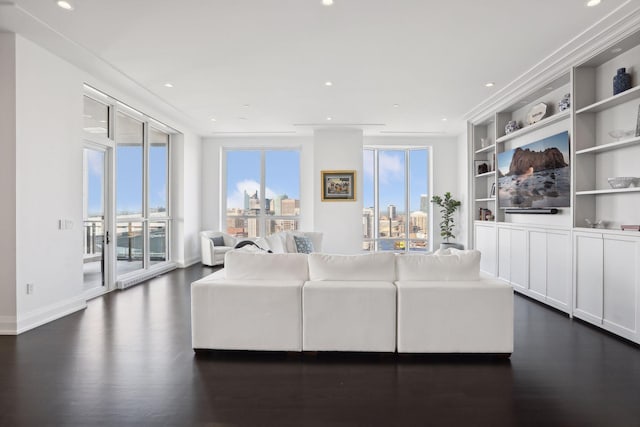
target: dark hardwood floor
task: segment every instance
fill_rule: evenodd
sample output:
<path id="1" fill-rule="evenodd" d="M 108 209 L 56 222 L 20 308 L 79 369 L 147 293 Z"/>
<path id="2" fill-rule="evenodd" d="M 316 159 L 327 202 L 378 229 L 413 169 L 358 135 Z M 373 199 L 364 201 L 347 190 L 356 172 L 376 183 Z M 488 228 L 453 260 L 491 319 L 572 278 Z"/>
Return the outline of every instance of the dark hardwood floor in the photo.
<path id="1" fill-rule="evenodd" d="M 16 337 L 0 336 L 0 426 L 122 426 L 126 425 L 205 426 L 426 426 L 640 426 L 640 348 L 517 295 L 516 299 L 516 348 L 511 360 L 465 357 L 402 357 L 372 354 L 320 354 L 315 356 L 275 353 L 214 352 L 195 355 L 190 346 L 189 283 L 214 270 L 197 266 L 169 273 L 141 285 L 92 300 L 87 309 Z"/>

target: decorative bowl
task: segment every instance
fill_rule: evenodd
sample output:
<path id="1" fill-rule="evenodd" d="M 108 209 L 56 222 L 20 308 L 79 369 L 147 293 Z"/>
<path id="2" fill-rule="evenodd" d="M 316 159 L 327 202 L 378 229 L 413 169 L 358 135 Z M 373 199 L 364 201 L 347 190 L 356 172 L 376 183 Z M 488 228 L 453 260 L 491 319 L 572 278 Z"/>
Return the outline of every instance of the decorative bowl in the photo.
<path id="1" fill-rule="evenodd" d="M 624 137 L 630 137 L 634 135 L 635 134 L 635 130 L 627 130 L 615 129 L 608 132 L 609 136 L 610 136 L 615 139 L 618 140 Z"/>
<path id="2" fill-rule="evenodd" d="M 627 188 L 634 184 L 637 179 L 636 177 L 614 177 L 612 178 L 608 178 L 609 185 L 613 188 L 616 189 Z"/>

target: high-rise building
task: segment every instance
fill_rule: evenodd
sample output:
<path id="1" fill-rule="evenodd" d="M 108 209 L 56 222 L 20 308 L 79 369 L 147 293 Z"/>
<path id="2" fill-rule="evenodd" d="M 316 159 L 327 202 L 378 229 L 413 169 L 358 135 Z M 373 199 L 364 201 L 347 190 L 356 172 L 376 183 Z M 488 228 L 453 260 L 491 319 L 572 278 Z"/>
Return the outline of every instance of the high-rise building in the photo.
<path id="1" fill-rule="evenodd" d="M 285 198 L 280 201 L 281 207 L 281 211 L 280 215 L 285 216 L 291 216 L 295 215 L 296 207 L 296 199 L 291 199 Z"/>
<path id="2" fill-rule="evenodd" d="M 410 237 L 415 238 L 427 238 L 428 228 L 428 217 L 427 213 L 420 211 L 415 211 L 410 214 L 410 220 L 409 224 L 410 228 Z"/>
<path id="3" fill-rule="evenodd" d="M 420 197 L 420 211 L 423 212 L 428 213 L 429 211 L 429 198 L 427 194 L 422 194 Z"/>
<path id="4" fill-rule="evenodd" d="M 388 217 L 390 220 L 394 220 L 396 219 L 397 211 L 396 206 L 392 204 L 391 204 L 389 205 L 388 206 Z"/>
<path id="5" fill-rule="evenodd" d="M 374 208 L 364 208 L 363 211 L 362 223 L 363 227 L 363 238 L 368 239 L 374 238 Z"/>

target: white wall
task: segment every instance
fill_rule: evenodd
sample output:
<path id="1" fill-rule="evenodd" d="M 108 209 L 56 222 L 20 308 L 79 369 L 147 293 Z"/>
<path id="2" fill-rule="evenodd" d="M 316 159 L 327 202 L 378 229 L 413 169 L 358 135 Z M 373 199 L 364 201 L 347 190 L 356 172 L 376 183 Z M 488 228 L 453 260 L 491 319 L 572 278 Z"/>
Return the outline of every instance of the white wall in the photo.
<path id="1" fill-rule="evenodd" d="M 362 208 L 363 136 L 362 131 L 358 129 L 320 129 L 315 131 L 314 138 L 313 192 L 315 224 L 314 230 L 323 232 L 323 251 L 334 253 L 357 253 L 362 251 Z M 355 201 L 321 202 L 321 170 L 356 170 L 357 197 Z"/>
<path id="2" fill-rule="evenodd" d="M 77 69 L 23 38 L 18 36 L 16 40 L 16 104 L 17 126 L 16 149 L 17 199 L 17 285 L 18 330 L 41 323 L 56 314 L 78 310 L 86 304 L 83 295 L 81 232 L 82 228 L 83 159 L 81 134 L 83 105 L 81 75 Z M 58 230 L 58 219 L 73 220 L 73 230 Z M 26 295 L 26 283 L 34 283 L 34 294 Z"/>
<path id="3" fill-rule="evenodd" d="M 3 203 L 0 211 L 0 334 L 11 333 L 15 331 L 16 314 L 17 310 L 16 303 L 16 211 L 15 207 L 16 195 L 16 152 L 15 137 L 16 133 L 15 92 L 15 35 L 7 33 L 0 33 L 0 197 Z"/>
<path id="4" fill-rule="evenodd" d="M 185 262 L 199 257 L 197 233 L 200 229 L 200 208 L 199 197 L 200 175 L 199 165 L 200 139 L 196 134 L 138 99 L 130 98 L 113 82 L 108 85 L 19 35 L 2 34 L 0 38 L 0 94 L 0 107 L 2 114 L 0 120 L 0 187 L 5 204 L 0 217 L 3 237 L 0 241 L 2 252 L 0 268 L 0 333 L 18 333 L 82 308 L 87 304 L 84 296 L 82 266 L 82 198 L 83 189 L 82 146 L 83 83 L 87 83 L 182 132 L 182 161 L 180 176 L 181 187 L 172 187 L 172 193 L 181 201 L 180 232 L 176 237 L 177 252 Z M 58 230 L 59 219 L 73 221 L 72 229 Z M 26 283 L 35 284 L 34 294 L 26 295 Z M 15 67 L 11 58 L 15 46 Z M 12 216 L 13 198 L 16 207 Z M 12 93 L 15 87 L 15 103 Z"/>
<path id="5" fill-rule="evenodd" d="M 172 234 L 172 259 L 182 267 L 188 266 L 200 261 L 199 235 L 201 224 L 201 211 L 200 207 L 201 193 L 201 140 L 198 136 L 181 134 L 173 137 L 171 149 L 171 182 L 173 229 Z"/>

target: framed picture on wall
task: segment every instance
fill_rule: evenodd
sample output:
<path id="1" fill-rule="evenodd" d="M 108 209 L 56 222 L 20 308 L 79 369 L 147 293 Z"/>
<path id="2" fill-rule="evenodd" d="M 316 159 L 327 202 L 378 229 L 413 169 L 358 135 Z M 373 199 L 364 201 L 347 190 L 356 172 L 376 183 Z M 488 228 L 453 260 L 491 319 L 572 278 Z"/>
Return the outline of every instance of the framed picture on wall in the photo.
<path id="1" fill-rule="evenodd" d="M 356 171 L 352 170 L 342 170 L 340 171 L 321 171 L 322 195 L 322 201 L 356 201 Z"/>

